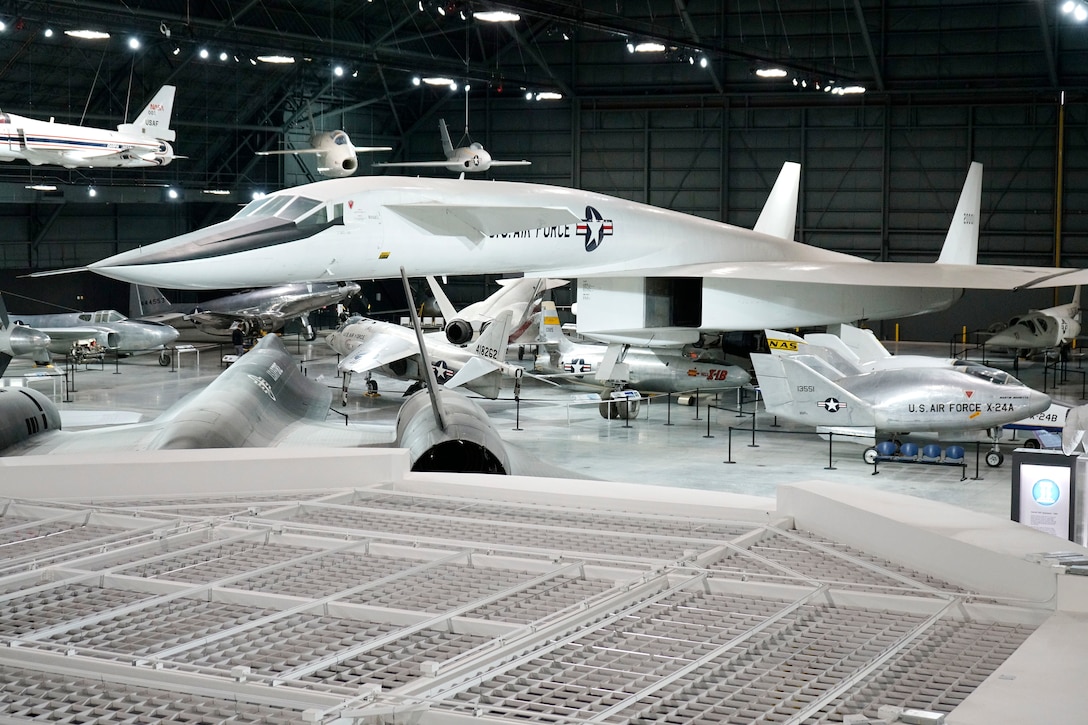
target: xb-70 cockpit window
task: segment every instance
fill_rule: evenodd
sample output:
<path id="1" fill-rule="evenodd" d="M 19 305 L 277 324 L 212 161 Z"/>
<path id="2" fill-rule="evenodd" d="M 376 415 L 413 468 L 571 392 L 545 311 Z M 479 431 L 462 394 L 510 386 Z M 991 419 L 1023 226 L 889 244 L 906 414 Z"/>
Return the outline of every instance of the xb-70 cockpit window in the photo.
<path id="1" fill-rule="evenodd" d="M 961 361 L 955 361 L 954 367 L 969 375 L 1000 385 L 1023 385 L 1020 381 L 1009 373 L 987 366 L 976 363 Z"/>
<path id="2" fill-rule="evenodd" d="M 255 200 L 238 212 L 234 218 L 245 218 L 256 219 L 274 216 L 280 219 L 294 221 L 299 224 L 323 224 L 329 221 L 327 207 L 319 201 L 301 196 L 274 196 Z"/>

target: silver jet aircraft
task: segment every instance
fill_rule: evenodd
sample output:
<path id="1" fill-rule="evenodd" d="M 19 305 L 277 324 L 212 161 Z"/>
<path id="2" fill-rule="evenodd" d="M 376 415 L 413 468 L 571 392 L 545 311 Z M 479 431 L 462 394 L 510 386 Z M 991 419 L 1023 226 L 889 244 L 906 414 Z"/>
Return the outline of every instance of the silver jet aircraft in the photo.
<path id="1" fill-rule="evenodd" d="M 356 282 L 323 282 L 290 284 L 247 291 L 206 301 L 198 305 L 171 303 L 157 288 L 137 285 L 132 285 L 130 292 L 130 313 L 133 318 L 158 322 L 170 325 L 181 330 L 191 326 L 203 333 L 215 337 L 230 337 L 232 324 L 240 324 L 245 334 L 254 334 L 260 331 L 275 332 L 283 328 L 289 320 L 297 318 L 302 323 L 305 340 L 315 340 L 316 333 L 309 321 L 309 313 L 327 306 L 343 302 L 357 295 L 361 288 Z"/>
<path id="2" fill-rule="evenodd" d="M 317 162 L 317 172 L 323 176 L 331 178 L 339 178 L 352 175 L 358 168 L 357 153 L 361 153 L 392 150 L 390 146 L 355 146 L 343 129 L 334 131 L 316 132 L 309 137 L 310 146 L 306 148 L 289 149 L 272 151 L 258 151 L 257 156 L 281 155 L 315 155 Z"/>
<path id="3" fill-rule="evenodd" d="M 749 383 L 752 377 L 740 367 L 710 358 L 692 356 L 679 349 L 645 348 L 626 346 L 621 357 L 616 360 L 612 368 L 612 377 L 599 377 L 609 346 L 598 344 L 580 344 L 573 341 L 563 333 L 553 301 L 544 301 L 541 313 L 541 337 L 548 354 L 545 360 L 537 359 L 537 366 L 550 377 L 560 376 L 576 381 L 604 387 L 624 387 L 653 392 L 684 392 L 698 390 L 709 393 L 735 389 Z"/>
<path id="4" fill-rule="evenodd" d="M 771 353 L 750 355 L 767 412 L 803 425 L 815 426 L 820 433 L 834 433 L 871 441 L 883 433 L 892 436 L 913 432 L 960 433 L 967 431 L 988 431 L 994 446 L 985 458 L 989 466 L 999 466 L 1004 461 L 998 445 L 1001 426 L 1045 412 L 1051 405 L 1049 396 L 1029 388 L 1008 373 L 977 363 L 933 359 L 932 363 L 905 364 L 881 363 L 858 364 L 833 347 L 827 347 L 782 331 L 765 330 Z M 867 448 L 864 458 L 871 463 L 876 459 L 876 449 Z"/>
<path id="5" fill-rule="evenodd" d="M 178 331 L 174 328 L 157 322 L 133 320 L 127 318 L 116 310 L 101 310 L 93 312 L 75 312 L 37 315 L 11 315 L 17 325 L 27 325 L 43 332 L 50 337 L 49 350 L 55 354 L 66 355 L 76 347 L 87 341 L 96 348 L 122 355 L 127 355 L 159 351 L 159 363 L 164 366 L 169 365 L 171 360 L 170 352 L 166 348 L 178 338 Z"/>
<path id="6" fill-rule="evenodd" d="M 1079 284 L 1087 270 L 976 264 L 982 165 L 973 164 L 937 263 L 878 263 L 794 241 L 800 166 L 786 163 L 753 230 L 588 191 L 529 183 L 382 176 L 334 179 L 277 191 L 248 205 L 229 220 L 178 237 L 130 250 L 88 265 L 87 269 L 118 279 L 173 288 L 212 289 L 263 286 L 292 282 L 396 277 L 402 265 L 411 276 L 518 272 L 533 276 L 579 277 L 579 332 L 609 341 L 670 346 L 696 342 L 701 332 L 828 324 L 857 319 L 884 319 L 944 309 L 960 297 L 963 288 L 1009 289 Z"/>
<path id="7" fill-rule="evenodd" d="M 33 356 L 37 362 L 49 362 L 48 346 L 51 340 L 48 335 L 38 330 L 28 327 L 13 324 L 9 317 L 2 297 L 0 297 L 0 376 L 4 373 L 9 363 L 14 357 L 27 356 Z"/>

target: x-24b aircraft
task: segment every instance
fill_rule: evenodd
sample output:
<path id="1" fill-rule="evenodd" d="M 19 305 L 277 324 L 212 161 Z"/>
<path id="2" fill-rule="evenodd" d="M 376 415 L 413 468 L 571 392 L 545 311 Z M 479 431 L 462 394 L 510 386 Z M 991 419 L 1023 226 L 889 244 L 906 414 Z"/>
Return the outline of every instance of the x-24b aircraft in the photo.
<path id="1" fill-rule="evenodd" d="M 175 92 L 175 86 L 164 85 L 132 123 L 119 124 L 116 131 L 33 119 L 0 111 L 0 161 L 24 160 L 33 165 L 49 164 L 70 168 L 156 167 L 168 165 L 175 157 L 171 143 L 177 134 L 169 128 Z"/>
<path id="2" fill-rule="evenodd" d="M 916 432 L 957 433 L 988 430 L 994 446 L 985 459 L 989 466 L 1000 466 L 1004 459 L 998 447 L 1001 426 L 1047 411 L 1051 403 L 1049 396 L 1029 388 L 1008 373 L 976 363 L 918 356 L 867 355 L 864 361 L 843 342 L 827 335 L 801 337 L 777 330 L 765 330 L 770 354 L 753 353 L 751 357 L 767 412 L 803 425 L 814 425 L 819 433 L 835 433 L 870 442 L 879 434 L 895 435 Z M 864 453 L 865 462 L 873 463 L 877 450 L 870 447 Z"/>

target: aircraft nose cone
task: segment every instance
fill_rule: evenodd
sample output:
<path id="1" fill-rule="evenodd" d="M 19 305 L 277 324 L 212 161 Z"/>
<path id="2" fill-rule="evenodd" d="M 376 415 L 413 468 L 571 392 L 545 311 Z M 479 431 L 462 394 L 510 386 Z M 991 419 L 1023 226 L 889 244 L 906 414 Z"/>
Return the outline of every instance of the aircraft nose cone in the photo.
<path id="1" fill-rule="evenodd" d="M 15 356 L 24 355 L 46 348 L 50 343 L 50 337 L 46 334 L 40 331 L 30 328 L 16 326 L 11 331 L 9 340 L 12 352 Z"/>
<path id="2" fill-rule="evenodd" d="M 995 334 L 986 340 L 986 345 L 993 347 L 1021 347 L 1025 345 L 1030 341 L 1021 334 L 1021 330 L 1015 327 L 1011 327 Z"/>
<path id="3" fill-rule="evenodd" d="M 1028 411 L 1028 416 L 1044 412 L 1051 406 L 1051 399 L 1049 395 L 1032 389 L 1033 390 L 1029 390 Z"/>
<path id="4" fill-rule="evenodd" d="M 746 385 L 750 383 L 752 378 L 750 374 L 742 368 L 737 367 L 730 370 L 729 373 L 728 379 L 736 384 L 738 387 Z"/>

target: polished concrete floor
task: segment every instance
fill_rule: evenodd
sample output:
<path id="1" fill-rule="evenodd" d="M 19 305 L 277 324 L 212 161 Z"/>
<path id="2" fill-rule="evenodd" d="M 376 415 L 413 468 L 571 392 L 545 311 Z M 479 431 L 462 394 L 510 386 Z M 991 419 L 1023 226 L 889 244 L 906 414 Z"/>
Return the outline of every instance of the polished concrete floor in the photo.
<path id="1" fill-rule="evenodd" d="M 705 399 L 699 406 L 681 406 L 674 398 L 656 398 L 642 405 L 634 421 L 602 419 L 596 404 L 585 399 L 590 389 L 545 384 L 526 377 L 517 401 L 509 388 L 498 401 L 479 399 L 503 439 L 540 461 L 540 474 L 554 476 L 556 466 L 578 477 L 709 490 L 773 497 L 779 484 L 815 479 L 882 489 L 955 504 L 973 510 L 1007 517 L 1009 509 L 1011 465 L 993 468 L 975 460 L 975 446 L 968 443 L 967 467 L 883 463 L 876 471 L 860 459 L 864 447 L 845 440 L 825 441 L 808 431 L 784 424 L 758 410 L 750 392 L 743 401 L 732 393 Z M 127 421 L 136 415 L 148 421 L 188 393 L 200 388 L 222 372 L 225 347 L 210 345 L 177 355 L 172 366 L 161 367 L 155 354 L 78 367 L 68 393 L 63 378 L 29 379 L 32 386 L 52 396 L 62 411 L 67 429 Z M 283 339 L 308 377 L 331 387 L 334 410 L 347 414 L 349 423 L 393 423 L 408 382 L 378 376 L 380 396 L 365 397 L 362 376 L 356 376 L 347 406 L 338 406 L 340 382 L 335 369 L 337 358 L 319 338 L 310 344 L 289 336 Z M 1072 362 L 1063 384 L 1055 388 L 1053 371 L 1047 372 L 1047 390 L 1055 400 L 1073 405 L 1082 403 L 1084 376 L 1079 360 Z M 1043 388 L 1043 366 L 1021 363 L 1017 375 L 1032 387 Z M 7 372 L 8 379 L 36 374 L 30 363 L 16 359 Z M 330 411 L 329 420 L 342 421 L 342 416 Z M 1003 445 L 1007 458 L 1016 443 Z M 983 456 L 989 444 L 980 445 Z"/>

